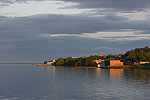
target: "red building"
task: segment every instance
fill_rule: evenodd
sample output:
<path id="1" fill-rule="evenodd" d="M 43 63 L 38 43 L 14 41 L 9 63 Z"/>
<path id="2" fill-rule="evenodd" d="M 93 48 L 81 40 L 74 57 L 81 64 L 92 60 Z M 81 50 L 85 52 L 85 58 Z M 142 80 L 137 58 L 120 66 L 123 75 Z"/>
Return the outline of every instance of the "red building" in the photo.
<path id="1" fill-rule="evenodd" d="M 105 60 L 104 60 L 98 59 L 100 60 L 94 60 L 95 63 L 98 64 L 102 62 L 105 62 Z"/>
<path id="2" fill-rule="evenodd" d="M 119 60 L 110 60 L 110 66 L 123 66 L 124 65 L 123 62 L 122 62 Z"/>
<path id="3" fill-rule="evenodd" d="M 98 56 L 103 57 L 103 54 L 99 54 Z"/>

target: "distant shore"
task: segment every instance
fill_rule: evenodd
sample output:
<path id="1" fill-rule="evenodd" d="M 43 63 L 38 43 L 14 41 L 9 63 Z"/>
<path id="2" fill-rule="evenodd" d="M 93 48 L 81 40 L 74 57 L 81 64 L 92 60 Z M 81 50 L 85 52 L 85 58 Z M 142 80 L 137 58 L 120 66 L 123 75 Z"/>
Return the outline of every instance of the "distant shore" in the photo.
<path id="1" fill-rule="evenodd" d="M 150 69 L 150 65 L 125 65 L 123 66 L 111 66 L 101 67 L 99 68 L 106 69 Z M 68 67 L 75 68 L 98 68 L 100 67 L 90 66 L 70 66 Z M 55 65 L 47 64 L 32 64 L 35 66 L 53 66 Z"/>
<path id="2" fill-rule="evenodd" d="M 35 66 L 54 66 L 51 64 L 32 64 Z"/>
<path id="3" fill-rule="evenodd" d="M 0 63 L 1 64 L 36 64 L 34 63 Z"/>

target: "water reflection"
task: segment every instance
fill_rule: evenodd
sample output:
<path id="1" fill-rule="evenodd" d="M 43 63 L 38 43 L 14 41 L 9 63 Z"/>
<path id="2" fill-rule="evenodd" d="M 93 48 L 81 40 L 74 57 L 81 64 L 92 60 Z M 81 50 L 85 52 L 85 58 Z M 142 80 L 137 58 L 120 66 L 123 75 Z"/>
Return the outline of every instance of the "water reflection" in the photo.
<path id="1" fill-rule="evenodd" d="M 55 74 L 56 70 L 55 72 L 55 66 L 44 66 L 44 71 L 47 72 L 48 76 L 51 76 L 52 75 L 53 80 L 55 78 Z"/>
<path id="2" fill-rule="evenodd" d="M 58 75 L 63 77 L 65 75 L 63 74 L 68 74 L 77 75 L 77 74 L 81 76 L 86 75 L 88 75 L 90 77 L 100 77 L 98 78 L 102 77 L 100 78 L 104 77 L 102 78 L 106 77 L 110 77 L 110 80 L 121 80 L 123 77 L 129 79 L 131 77 L 133 79 L 137 79 L 137 78 L 139 79 L 150 80 L 150 70 L 138 69 L 106 69 L 94 68 L 88 67 L 84 68 L 80 67 L 82 68 L 70 67 L 72 68 L 68 67 L 64 67 L 60 66 L 62 67 L 54 66 L 46 66 L 48 67 L 44 67 L 44 71 L 46 71 L 48 75 L 48 76 L 52 76 L 52 78 L 55 78 L 56 74 L 60 74 Z"/>
<path id="3" fill-rule="evenodd" d="M 134 76 L 136 77 L 140 77 L 140 79 L 150 80 L 150 70 L 145 70 L 135 69 L 134 72 Z"/>
<path id="4" fill-rule="evenodd" d="M 96 76 L 100 77 L 101 75 L 101 69 L 100 68 L 96 68 Z"/>
<path id="5" fill-rule="evenodd" d="M 133 70 L 129 69 L 127 70 L 125 70 L 125 75 L 127 78 L 128 79 L 141 80 L 150 80 L 150 70 L 148 69 L 131 69 Z"/>
<path id="6" fill-rule="evenodd" d="M 110 80 L 120 80 L 121 79 L 123 75 L 124 69 L 102 69 L 94 67 L 93 66 L 91 70 L 91 67 L 72 67 L 71 70 L 75 69 L 75 70 L 79 72 L 79 71 L 82 72 L 83 72 L 84 69 L 85 73 L 89 73 L 91 76 L 95 75 L 93 76 L 100 77 L 105 77 L 109 76 L 110 78 Z"/>
<path id="7" fill-rule="evenodd" d="M 110 69 L 110 80 L 120 80 L 122 78 L 123 74 L 123 69 Z"/>
<path id="8" fill-rule="evenodd" d="M 101 100 L 99 99 L 106 100 L 149 100 L 150 96 L 149 94 L 150 90 L 150 70 L 136 69 L 108 69 L 90 68 L 72 69 L 69 67 L 55 66 L 57 67 L 51 66 L 39 67 L 23 65 L 20 68 L 20 65 L 14 65 L 13 67 L 9 65 L 2 67 L 0 67 L 0 100 Z"/>

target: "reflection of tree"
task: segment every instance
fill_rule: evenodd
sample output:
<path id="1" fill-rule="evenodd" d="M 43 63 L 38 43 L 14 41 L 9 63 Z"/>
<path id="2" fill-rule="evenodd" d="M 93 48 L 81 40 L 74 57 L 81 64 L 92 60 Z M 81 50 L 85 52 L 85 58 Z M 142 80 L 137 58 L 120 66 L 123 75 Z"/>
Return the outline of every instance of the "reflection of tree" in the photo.
<path id="1" fill-rule="evenodd" d="M 150 80 L 150 70 L 139 69 L 135 69 L 134 72 L 134 76 L 139 77 L 141 79 Z"/>
<path id="2" fill-rule="evenodd" d="M 125 73 L 127 78 L 128 76 L 129 80 L 130 78 L 134 79 L 143 80 L 150 80 L 150 70 L 148 69 L 132 69 L 134 70 L 129 69 L 127 70 L 126 68 Z"/>

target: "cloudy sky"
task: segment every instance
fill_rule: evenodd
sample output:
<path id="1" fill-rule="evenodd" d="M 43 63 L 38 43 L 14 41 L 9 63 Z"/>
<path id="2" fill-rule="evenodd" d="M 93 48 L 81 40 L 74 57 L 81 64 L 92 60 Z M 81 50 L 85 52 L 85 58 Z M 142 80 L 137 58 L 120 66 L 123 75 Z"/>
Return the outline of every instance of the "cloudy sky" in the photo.
<path id="1" fill-rule="evenodd" d="M 44 60 L 55 59 L 59 57 L 76 56 L 86 56 L 98 54 L 100 53 L 105 54 L 112 54 L 125 53 L 125 51 L 138 47 L 150 46 L 150 0 L 0 0 L 0 62 L 43 62 Z"/>

